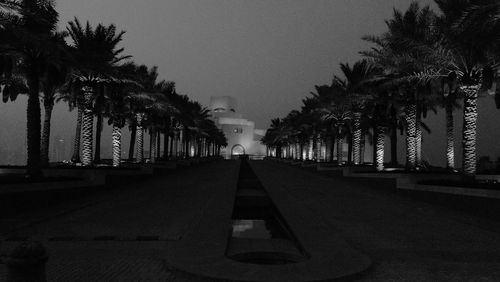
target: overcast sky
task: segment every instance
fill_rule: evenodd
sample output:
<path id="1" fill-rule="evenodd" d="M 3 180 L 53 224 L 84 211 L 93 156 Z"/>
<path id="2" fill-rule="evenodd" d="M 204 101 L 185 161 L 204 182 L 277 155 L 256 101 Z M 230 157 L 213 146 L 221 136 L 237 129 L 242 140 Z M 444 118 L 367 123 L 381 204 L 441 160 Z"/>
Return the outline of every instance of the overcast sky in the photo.
<path id="1" fill-rule="evenodd" d="M 315 84 L 329 83 L 340 62 L 353 62 L 359 59 L 358 52 L 370 46 L 361 40 L 362 35 L 381 33 L 385 29 L 384 19 L 391 16 L 393 6 L 405 10 L 411 1 L 405 0 L 390 1 L 386 0 L 212 0 L 141 0 L 65 0 L 57 2 L 61 27 L 76 16 L 81 20 L 89 20 L 94 24 L 101 22 L 105 24 L 115 23 L 119 29 L 126 31 L 122 45 L 138 64 L 158 65 L 161 78 L 176 81 L 179 91 L 206 105 L 210 96 L 229 95 L 237 98 L 240 112 L 256 122 L 257 127 L 267 127 L 271 118 L 284 115 L 292 109 L 300 106 L 301 99 L 312 90 Z"/>
<path id="2" fill-rule="evenodd" d="M 90 20 L 94 27 L 97 23 L 116 24 L 118 29 L 126 31 L 122 45 L 135 62 L 159 67 L 160 78 L 175 81 L 179 93 L 185 94 L 207 106 L 211 96 L 224 95 L 234 96 L 238 101 L 239 110 L 247 119 L 254 120 L 258 128 L 267 128 L 271 118 L 285 116 L 290 110 L 299 108 L 302 100 L 317 85 L 330 83 L 333 74 L 339 72 L 339 62 L 352 63 L 361 58 L 357 52 L 367 49 L 370 45 L 360 40 L 363 35 L 382 33 L 385 29 L 384 19 L 391 18 L 393 7 L 404 10 L 409 6 L 410 0 L 178 0 L 61 0 L 56 2 L 56 7 L 60 14 L 60 29 L 65 29 L 67 22 L 77 17 L 82 21 Z M 6 126 L 0 137 L 0 150 L 24 150 L 25 138 L 25 98 L 20 98 L 18 102 L 0 105 L 0 117 Z M 498 154 L 500 133 L 494 123 L 500 116 L 491 103 L 491 98 L 486 98 L 490 100 L 480 102 L 480 135 L 479 154 Z M 431 115 L 429 121 L 433 134 L 424 141 L 424 157 L 431 159 L 434 153 L 437 164 L 444 164 L 444 117 Z M 62 136 L 68 143 L 74 133 L 75 112 L 69 113 L 66 105 L 57 105 L 54 114 L 53 136 Z M 460 114 L 457 114 L 457 139 L 461 126 Z M 103 141 L 103 151 L 108 151 L 109 144 Z M 459 139 L 455 151 L 460 155 Z"/>

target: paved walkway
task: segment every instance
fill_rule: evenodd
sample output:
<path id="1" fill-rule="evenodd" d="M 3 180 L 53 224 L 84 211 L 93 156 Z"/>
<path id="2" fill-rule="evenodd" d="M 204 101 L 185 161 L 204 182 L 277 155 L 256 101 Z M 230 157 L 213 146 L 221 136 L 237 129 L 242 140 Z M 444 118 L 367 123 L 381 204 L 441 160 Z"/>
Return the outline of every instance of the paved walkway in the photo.
<path id="1" fill-rule="evenodd" d="M 456 211 L 427 204 L 423 202 L 381 191 L 359 181 L 340 178 L 328 178 L 311 172 L 281 164 L 266 161 L 264 162 L 252 162 L 255 172 L 265 187 L 272 193 L 273 187 L 279 187 L 305 206 L 319 218 L 340 231 L 342 237 L 352 245 L 370 256 L 375 264 L 372 269 L 361 281 L 500 281 L 500 223 L 479 218 Z"/>
<path id="2" fill-rule="evenodd" d="M 500 223 L 476 217 L 371 188 L 369 183 L 339 178 L 329 178 L 300 169 L 277 163 L 256 161 L 251 163 L 257 175 L 270 194 L 283 191 L 320 220 L 339 231 L 337 235 L 342 237 L 351 245 L 372 258 L 374 266 L 361 280 L 366 281 L 500 281 Z M 33 236 L 44 241 L 50 256 L 47 266 L 48 281 L 188 281 L 184 278 L 174 276 L 165 262 L 165 254 L 171 250 L 193 224 L 198 224 L 218 182 L 224 182 L 232 162 L 216 162 L 179 171 L 174 174 L 128 185 L 136 186 L 122 191 L 97 195 L 47 210 L 44 217 L 34 214 L 23 215 L 22 219 L 26 221 L 34 220 L 39 222 L 18 229 L 14 237 Z M 2 252 L 6 252 L 20 242 L 3 241 L 0 246 Z M 5 266 L 0 265 L 0 281 L 5 279 Z"/>
<path id="3" fill-rule="evenodd" d="M 211 184 L 215 178 L 224 182 L 224 173 L 231 164 L 227 162 L 215 162 L 178 171 L 174 174 L 129 184 L 138 186 L 133 188 L 125 187 L 122 192 L 105 193 L 88 198 L 85 202 L 77 201 L 60 205 L 71 212 L 55 216 L 60 208 L 54 207 L 51 212 L 54 216 L 47 218 L 41 222 L 33 224 L 6 235 L 7 240 L 25 237 L 32 237 L 42 241 L 47 248 L 50 256 L 47 266 L 48 281 L 176 281 L 163 260 L 171 245 L 180 240 L 189 226 L 198 220 L 202 214 L 204 206 L 215 186 Z M 2 252 L 6 252 L 20 242 L 4 241 L 1 246 Z M 27 220 L 40 220 L 37 214 L 22 216 Z M 0 265 L 0 282 L 5 274 L 5 267 Z"/>

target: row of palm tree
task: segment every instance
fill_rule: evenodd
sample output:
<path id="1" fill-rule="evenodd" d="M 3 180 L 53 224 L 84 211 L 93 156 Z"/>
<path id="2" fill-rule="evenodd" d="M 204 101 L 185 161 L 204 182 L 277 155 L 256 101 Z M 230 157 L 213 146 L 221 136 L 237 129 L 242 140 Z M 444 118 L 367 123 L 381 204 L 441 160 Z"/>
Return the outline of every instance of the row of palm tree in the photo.
<path id="1" fill-rule="evenodd" d="M 337 163 L 343 164 L 342 142 L 347 139 L 349 146 L 348 162 L 357 165 L 363 162 L 365 138 L 369 136 L 374 148 L 374 165 L 379 171 L 384 168 L 385 135 L 389 135 L 391 142 L 391 165 L 397 165 L 397 131 L 406 132 L 406 168 L 411 171 L 424 167 L 421 151 L 422 130 L 429 130 L 423 121 L 429 111 L 436 111 L 440 108 L 445 108 L 447 145 L 446 150 L 447 169 L 455 169 L 453 112 L 462 100 L 464 114 L 462 143 L 463 159 L 462 170 L 465 178 L 472 179 L 476 172 L 476 154 L 477 98 L 487 93 L 496 95 L 495 100 L 500 101 L 497 85 L 500 50 L 500 4 L 495 0 L 435 0 L 439 11 L 435 12 L 428 6 L 421 7 L 418 2 L 413 2 L 407 10 L 403 12 L 395 9 L 392 18 L 386 20 L 387 31 L 380 35 L 362 37 L 373 45 L 371 50 L 359 52 L 364 58 L 353 65 L 341 64 L 342 77 L 335 76 L 329 85 L 315 86 L 316 92 L 304 99 L 302 109 L 293 111 L 284 118 L 273 120 L 263 142 L 270 148 L 269 153 L 280 157 L 315 160 L 333 160 L 334 142 L 337 148 Z"/>
<path id="2" fill-rule="evenodd" d="M 119 167 L 121 155 L 121 130 L 127 123 L 132 130 L 131 150 L 136 145 L 136 162 L 144 162 L 143 136 L 147 130 L 150 134 L 152 163 L 160 157 L 190 157 L 189 151 L 194 147 L 196 156 L 215 154 L 226 142 L 224 136 L 208 118 L 207 111 L 199 103 L 191 101 L 186 96 L 176 93 L 174 82 L 157 81 L 157 68 L 137 65 L 130 60 L 131 56 L 123 54 L 125 49 L 118 47 L 123 38 L 125 31 L 118 31 L 114 24 L 108 25 L 99 24 L 94 27 L 88 22 L 84 25 L 76 18 L 68 24 L 66 31 L 57 31 L 58 15 L 52 0 L 0 0 L 0 89 L 4 102 L 15 100 L 19 94 L 28 94 L 27 120 L 28 158 L 27 162 L 28 176 L 41 177 L 41 168 L 48 165 L 51 114 L 55 103 L 61 101 L 67 102 L 71 110 L 76 109 L 78 114 L 72 161 L 88 166 L 100 161 L 100 142 L 103 123 L 106 117 L 112 127 L 113 165 Z M 160 156 L 159 141 L 164 134 L 164 155 Z M 94 120 L 97 116 L 96 147 L 93 143 Z M 45 112 L 42 132 L 40 99 Z M 129 154 L 130 159 L 134 158 L 133 154 Z"/>

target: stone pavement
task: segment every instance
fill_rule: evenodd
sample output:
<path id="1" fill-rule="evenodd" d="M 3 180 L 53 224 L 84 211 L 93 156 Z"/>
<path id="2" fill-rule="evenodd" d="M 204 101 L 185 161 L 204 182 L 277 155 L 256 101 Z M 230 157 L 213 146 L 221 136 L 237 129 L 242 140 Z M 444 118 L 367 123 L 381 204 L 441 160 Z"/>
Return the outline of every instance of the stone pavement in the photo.
<path id="1" fill-rule="evenodd" d="M 287 199 L 291 197 L 305 209 L 339 232 L 335 236 L 340 236 L 352 246 L 371 257 L 374 264 L 371 270 L 362 277 L 361 281 L 500 281 L 500 223 L 375 189 L 372 184 L 351 179 L 329 178 L 297 168 L 265 161 L 256 161 L 251 164 L 269 194 L 285 191 Z M 209 200 L 213 200 L 212 195 L 218 184 L 234 177 L 233 163 L 220 161 L 178 171 L 173 174 L 128 184 L 122 191 L 93 195 L 83 200 L 63 204 L 59 207 L 14 218 L 2 219 L 4 223 L 12 220 L 17 227 L 22 220 L 25 226 L 10 234 L 3 233 L 4 237 L 15 240 L 29 235 L 42 240 L 48 251 L 47 275 L 49 281 L 191 281 L 172 272 L 165 260 L 166 254 L 176 246 L 191 227 L 199 224 Z M 20 242 L 4 240 L 0 244 L 1 252 L 5 253 Z M 0 264 L 0 281 L 5 280 L 5 266 Z"/>
<path id="2" fill-rule="evenodd" d="M 41 240 L 47 248 L 49 255 L 47 273 L 49 281 L 175 281 L 163 260 L 171 245 L 181 239 L 186 229 L 202 215 L 205 203 L 214 189 L 213 180 L 224 181 L 229 162 L 219 161 L 175 172 L 175 174 L 148 179 L 138 183 L 130 183 L 136 187 L 125 187 L 121 193 L 105 193 L 91 197 L 84 202 L 75 202 L 75 208 L 69 203 L 61 204 L 70 212 L 53 213 L 40 222 L 38 214 L 23 215 L 23 220 L 36 222 L 4 235 L 6 240 L 1 243 L 1 252 L 5 253 L 18 244 L 15 240 L 30 237 Z M 5 278 L 5 266 L 0 265 L 0 282 Z"/>
<path id="3" fill-rule="evenodd" d="M 252 168 L 271 195 L 274 187 L 279 187 L 305 206 L 319 218 L 338 230 L 343 238 L 354 247 L 370 256 L 374 264 L 371 270 L 360 280 L 365 281 L 500 281 L 500 222 L 480 218 L 457 211 L 433 205 L 376 189 L 373 184 L 360 182 L 352 179 L 336 178 L 328 178 L 302 169 L 268 161 L 252 163 Z"/>

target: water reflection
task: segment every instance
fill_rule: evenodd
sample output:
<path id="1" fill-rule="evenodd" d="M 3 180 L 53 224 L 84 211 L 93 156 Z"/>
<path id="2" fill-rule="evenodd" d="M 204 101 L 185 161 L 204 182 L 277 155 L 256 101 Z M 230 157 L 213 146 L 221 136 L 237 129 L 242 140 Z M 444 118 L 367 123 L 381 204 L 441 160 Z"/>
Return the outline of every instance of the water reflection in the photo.
<path id="1" fill-rule="evenodd" d="M 256 219 L 245 219 L 241 220 L 232 220 L 232 237 L 243 238 L 255 238 L 268 239 L 272 238 L 271 231 L 267 228 L 264 220 Z"/>
<path id="2" fill-rule="evenodd" d="M 235 200 L 231 223 L 232 227 L 232 234 L 226 250 L 226 256 L 237 261 L 256 264 L 280 264 L 293 263 L 302 261 L 306 258 L 289 228 L 247 161 L 241 161 L 240 172 L 238 184 L 238 190 Z"/>

